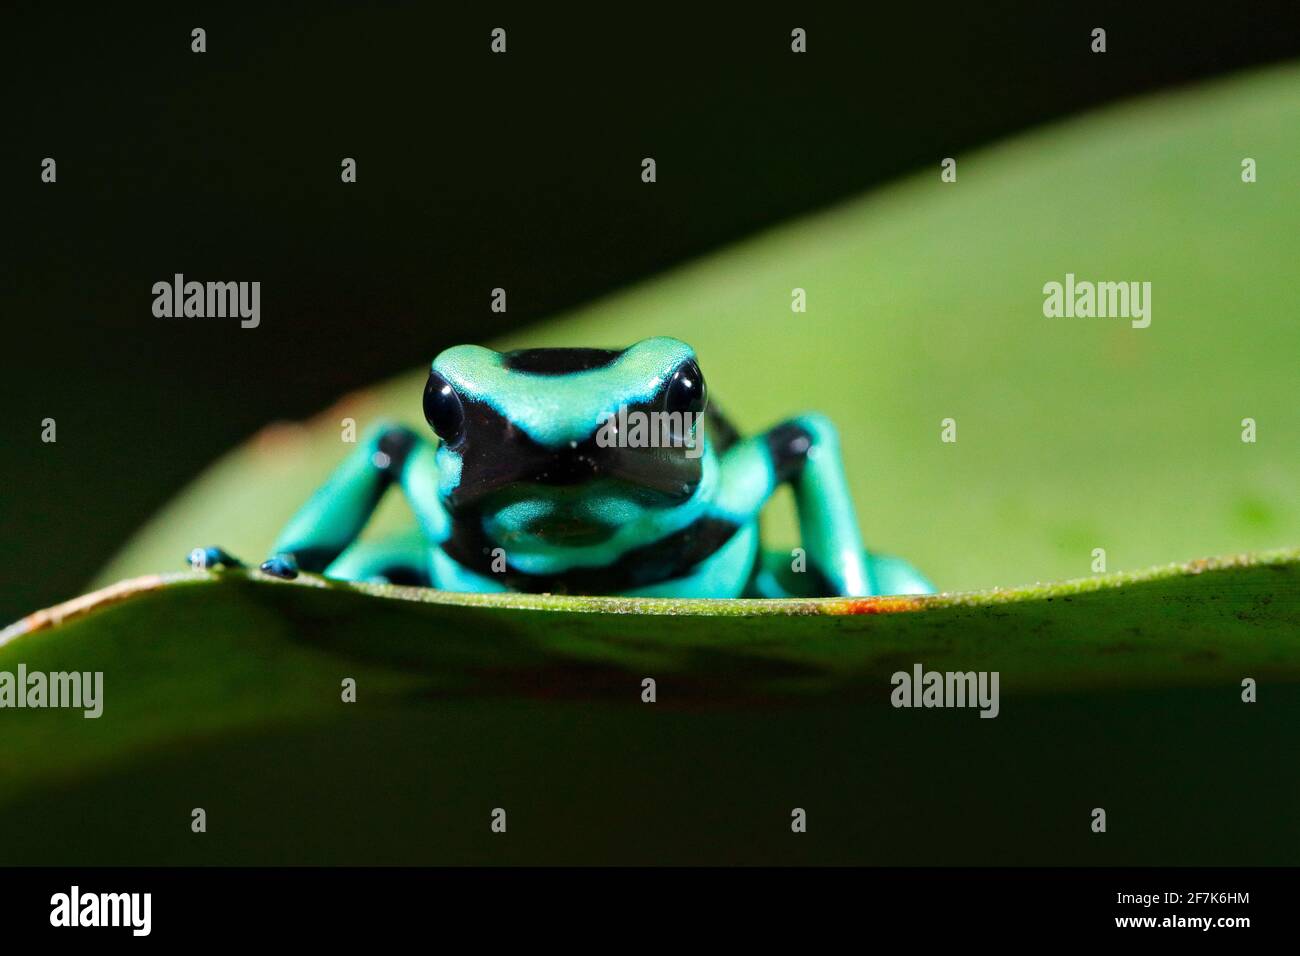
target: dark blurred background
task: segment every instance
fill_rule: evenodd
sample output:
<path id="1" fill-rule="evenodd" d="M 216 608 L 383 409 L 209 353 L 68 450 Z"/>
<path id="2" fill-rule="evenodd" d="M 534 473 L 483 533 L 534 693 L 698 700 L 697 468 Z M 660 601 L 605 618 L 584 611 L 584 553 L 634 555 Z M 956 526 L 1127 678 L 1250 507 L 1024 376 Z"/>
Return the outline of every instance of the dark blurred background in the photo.
<path id="1" fill-rule="evenodd" d="M 1300 54 L 1300 15 L 1294 2 L 1185 6 L 1176 13 L 1136 6 L 979 3 L 944 10 L 931 4 L 857 5 L 834 11 L 623 7 L 592 15 L 529 4 L 477 13 L 428 3 L 418 9 L 334 8 L 318 4 L 240 12 L 215 5 L 173 5 L 151 14 L 104 9 L 79 15 L 49 4 L 8 7 L 0 34 L 6 95 L 1 177 L 7 245 L 2 295 L 5 406 L 0 466 L 0 620 L 73 596 L 136 527 L 214 458 L 272 419 L 308 416 L 349 390 L 427 361 L 442 347 L 536 321 L 761 229 L 1015 132 L 1113 99 Z M 235 320 L 155 319 L 151 285 L 179 271 L 199 280 L 261 280 L 262 327 L 243 331 Z M 658 183 L 647 188 L 639 178 L 642 157 L 658 160 Z M 508 54 L 489 53 L 489 30 L 507 28 Z M 790 54 L 790 30 L 807 29 L 809 53 Z M 358 160 L 358 183 L 340 184 L 341 158 Z M 508 314 L 489 311 L 489 291 L 508 289 Z M 1106 55 L 1089 52 L 1092 27 L 1108 29 Z M 43 157 L 57 159 L 57 185 L 39 182 Z M 207 29 L 207 53 L 191 54 L 191 28 Z M 57 419 L 57 444 L 41 443 L 41 420 Z"/>

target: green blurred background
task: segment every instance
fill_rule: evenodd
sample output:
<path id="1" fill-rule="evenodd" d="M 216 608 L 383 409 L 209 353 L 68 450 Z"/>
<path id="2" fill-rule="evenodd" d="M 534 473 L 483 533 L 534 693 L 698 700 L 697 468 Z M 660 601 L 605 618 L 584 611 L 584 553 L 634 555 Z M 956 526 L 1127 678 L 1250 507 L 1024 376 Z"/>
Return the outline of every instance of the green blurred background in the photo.
<path id="1" fill-rule="evenodd" d="M 828 412 L 840 426 L 846 464 L 870 545 L 915 560 L 946 591 L 1089 576 L 1099 547 L 1112 571 L 1300 542 L 1300 504 L 1295 493 L 1300 455 L 1296 360 L 1300 347 L 1292 285 L 1300 252 L 1300 188 L 1287 176 L 1300 148 L 1300 68 L 1292 66 L 1106 110 L 960 159 L 957 183 L 941 183 L 936 167 L 839 209 L 787 226 L 570 315 L 507 337 L 511 345 L 624 344 L 651 333 L 675 335 L 693 342 L 712 390 L 746 430 L 756 430 L 808 407 Z M 102 576 L 102 582 L 171 567 L 192 545 L 218 543 L 260 561 L 280 526 L 346 452 L 340 423 L 351 416 L 361 431 L 386 416 L 423 428 L 419 400 L 426 371 L 418 369 L 382 388 L 352 396 L 304 426 L 272 429 L 165 511 Z M 1150 326 L 1135 329 L 1128 318 L 1045 318 L 1042 286 L 1069 273 L 1083 279 L 1151 282 Z M 792 506 L 783 501 L 766 528 L 772 544 L 797 542 Z M 411 518 L 395 495 L 371 531 L 381 532 Z M 1250 185 L 1240 179 L 1241 156 L 1254 158 L 1262 178 Z M 807 312 L 791 312 L 791 289 L 807 292 Z M 941 442 L 941 422 L 955 420 L 957 442 Z M 1242 421 L 1256 420 L 1256 442 L 1242 442 Z"/>
<path id="2" fill-rule="evenodd" d="M 520 9 L 351 11 L 314 5 L 243 13 L 216 8 L 123 19 L 110 10 L 65 22 L 56 11 L 16 7 L 0 40 L 10 81 L 3 169 L 11 274 L 0 289 L 6 326 L 0 618 L 74 595 L 161 505 L 218 457 L 272 421 L 313 415 L 345 393 L 418 365 L 457 340 L 616 345 L 647 334 L 679 334 L 696 344 L 716 394 L 748 428 L 810 406 L 839 419 L 869 540 L 918 560 L 945 588 L 1088 574 L 1091 547 L 1107 547 L 1112 568 L 1296 541 L 1293 292 L 1296 252 L 1296 74 L 1143 106 L 978 153 L 978 147 L 1089 107 L 1300 53 L 1293 4 L 1257 4 L 1247 16 L 1090 6 L 1086 12 L 993 3 L 951 11 L 892 9 L 825 14 L 701 11 L 624 21 Z M 173 529 L 185 548 L 210 536 L 255 553 L 340 448 L 285 459 L 282 485 L 268 455 L 239 527 L 206 505 Z M 1137 332 L 1103 320 L 1043 320 L 1039 288 L 1065 274 L 1155 283 L 1153 327 Z M 178 271 L 195 278 L 261 280 L 263 325 L 154 319 L 150 285 Z M 900 187 L 741 245 L 624 299 L 599 297 L 706 252 L 921 169 Z M 108 572 L 176 566 L 184 552 L 156 537 Z M 489 57 L 487 31 L 508 27 L 510 54 Z M 1260 422 L 1259 444 L 1241 445 L 1238 422 L 1249 414 Z M 1096 24 L 1109 29 L 1109 52 L 1091 55 L 1087 35 Z M 936 162 L 957 156 L 959 183 L 941 186 Z M 809 30 L 809 55 L 788 53 L 791 26 Z M 1260 183 L 1239 183 L 1240 156 L 1260 161 Z M 40 158 L 58 158 L 58 185 L 38 182 Z M 338 183 L 341 157 L 358 158 L 359 183 Z M 789 313 L 790 287 L 809 289 L 809 312 Z M 959 443 L 939 444 L 939 419 L 958 419 Z M 656 156 L 660 182 L 640 183 L 639 160 Z M 209 53 L 189 53 L 189 30 L 207 28 Z M 494 286 L 510 291 L 506 316 L 488 311 Z M 58 444 L 38 441 L 44 417 L 58 420 Z M 598 299 L 598 304 L 554 324 L 535 324 Z M 419 415 L 410 387 L 391 395 Z"/>

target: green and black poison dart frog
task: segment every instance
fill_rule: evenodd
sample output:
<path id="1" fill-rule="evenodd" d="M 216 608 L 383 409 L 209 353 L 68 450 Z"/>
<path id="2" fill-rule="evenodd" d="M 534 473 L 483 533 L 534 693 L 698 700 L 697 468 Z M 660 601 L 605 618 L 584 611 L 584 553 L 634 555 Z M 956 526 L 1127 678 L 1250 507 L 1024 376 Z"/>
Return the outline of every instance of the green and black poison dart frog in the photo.
<path id="1" fill-rule="evenodd" d="M 426 585 L 453 591 L 507 591 L 700 598 L 913 594 L 933 592 L 930 583 L 906 561 L 868 553 L 863 546 L 833 426 L 819 413 L 797 416 L 753 437 L 741 438 L 709 400 L 694 350 L 679 340 L 657 336 L 624 349 L 540 348 L 501 353 L 471 344 L 446 349 L 434 360 L 424 391 L 424 414 L 438 442 L 401 425 L 378 425 L 283 529 L 261 571 L 290 579 L 301 569 L 337 578 Z M 764 555 L 759 542 L 759 513 L 782 482 L 793 487 L 802 549 Z M 383 541 L 357 539 L 388 486 L 400 487 L 418 520 L 418 531 Z M 197 548 L 189 559 L 200 568 L 239 564 L 220 548 Z"/>

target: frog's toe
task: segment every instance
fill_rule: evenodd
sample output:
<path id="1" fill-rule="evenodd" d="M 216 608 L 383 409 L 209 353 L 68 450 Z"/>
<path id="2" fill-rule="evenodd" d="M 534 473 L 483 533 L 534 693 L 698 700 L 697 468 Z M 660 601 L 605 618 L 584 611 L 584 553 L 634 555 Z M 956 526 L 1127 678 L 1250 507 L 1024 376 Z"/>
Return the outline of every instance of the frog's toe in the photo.
<path id="1" fill-rule="evenodd" d="M 260 565 L 260 570 L 269 575 L 285 580 L 291 580 L 297 577 L 299 572 L 296 560 L 290 554 L 281 554 L 270 557 Z"/>
<path id="2" fill-rule="evenodd" d="M 243 567 L 243 563 L 220 547 L 197 547 L 190 551 L 187 560 L 191 568 L 198 570 L 213 570 L 223 568 L 234 568 Z"/>
<path id="3" fill-rule="evenodd" d="M 911 564 L 900 558 L 870 553 L 866 556 L 872 579 L 875 584 L 875 593 L 879 595 L 923 595 L 934 594 L 936 590 L 930 580 Z"/>

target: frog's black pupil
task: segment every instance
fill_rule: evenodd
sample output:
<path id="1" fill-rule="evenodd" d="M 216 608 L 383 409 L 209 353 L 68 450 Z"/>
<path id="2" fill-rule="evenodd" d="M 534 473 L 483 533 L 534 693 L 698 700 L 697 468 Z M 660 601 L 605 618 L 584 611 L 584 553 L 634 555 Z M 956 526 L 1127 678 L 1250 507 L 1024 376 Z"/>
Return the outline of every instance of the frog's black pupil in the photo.
<path id="1" fill-rule="evenodd" d="M 459 397 L 450 384 L 439 373 L 433 372 L 429 377 L 424 394 L 424 411 L 426 419 L 430 426 L 443 442 L 449 444 L 454 443 L 459 438 L 464 426 L 464 410 Z"/>
<path id="2" fill-rule="evenodd" d="M 665 399 L 665 410 L 671 413 L 702 413 L 707 402 L 707 388 L 698 365 L 693 359 L 682 364 L 675 372 L 670 380 Z"/>

